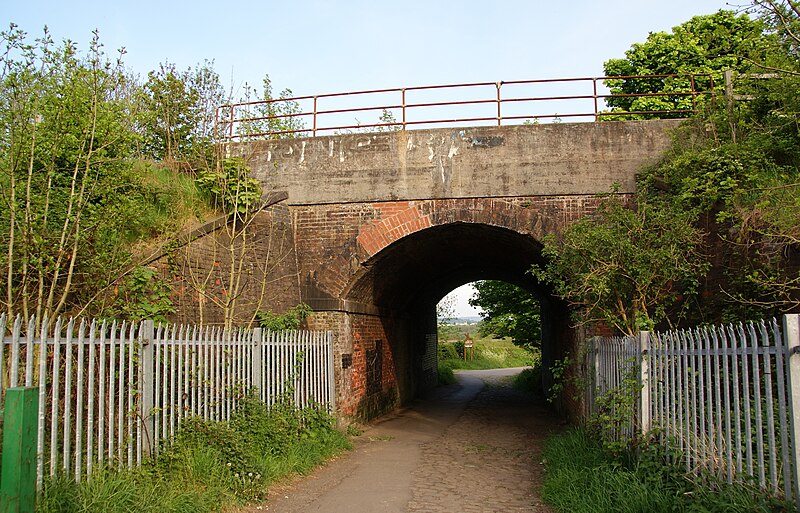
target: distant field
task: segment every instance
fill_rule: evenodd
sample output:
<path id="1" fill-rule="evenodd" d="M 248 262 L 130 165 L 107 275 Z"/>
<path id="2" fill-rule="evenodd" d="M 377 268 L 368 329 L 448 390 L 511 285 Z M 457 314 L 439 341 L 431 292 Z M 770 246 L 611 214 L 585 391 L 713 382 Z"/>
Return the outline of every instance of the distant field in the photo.
<path id="1" fill-rule="evenodd" d="M 486 369 L 531 366 L 539 355 L 514 345 L 509 338 L 502 339 L 480 338 L 476 336 L 476 326 L 472 325 L 455 326 L 460 329 L 458 336 L 450 336 L 447 341 L 439 341 L 439 368 L 445 367 L 452 370 L 459 369 Z M 468 351 L 465 360 L 463 341 L 465 332 L 475 339 L 473 350 Z"/>

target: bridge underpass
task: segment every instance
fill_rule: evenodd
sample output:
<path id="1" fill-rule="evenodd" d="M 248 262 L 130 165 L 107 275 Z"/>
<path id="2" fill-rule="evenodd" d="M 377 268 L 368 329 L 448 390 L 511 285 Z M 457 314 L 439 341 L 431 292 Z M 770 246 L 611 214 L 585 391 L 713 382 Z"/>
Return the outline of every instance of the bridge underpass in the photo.
<path id="1" fill-rule="evenodd" d="M 389 350 L 385 355 L 392 359 L 399 402 L 404 403 L 434 385 L 437 377 L 435 358 L 431 358 L 436 349 L 434 337 L 437 331 L 436 304 L 454 288 L 469 282 L 488 279 L 505 281 L 517 285 L 536 296 L 541 306 L 544 368 L 565 355 L 565 349 L 572 345 L 572 331 L 569 327 L 567 306 L 534 280 L 529 271 L 533 263 L 542 263 L 541 246 L 535 239 L 506 228 L 479 223 L 455 222 L 415 232 L 391 244 L 363 264 L 345 296 L 346 300 L 354 304 L 379 304 L 382 331 Z M 374 370 L 367 374 L 367 390 L 375 386 L 376 374 Z M 376 354 L 366 365 L 377 365 Z M 546 373 L 545 386 L 549 384 L 550 374 Z"/>
<path id="2" fill-rule="evenodd" d="M 657 161 L 670 143 L 670 133 L 679 120 L 659 120 L 422 130 L 246 142 L 229 145 L 229 154 L 243 156 L 265 192 L 282 194 L 291 232 L 299 291 L 285 290 L 313 308 L 309 327 L 334 330 L 337 412 L 341 417 L 368 419 L 391 410 L 436 385 L 436 302 L 454 287 L 480 279 L 499 279 L 521 286 L 541 299 L 544 322 L 543 355 L 545 365 L 573 350 L 573 332 L 569 329 L 567 308 L 533 280 L 528 271 L 533 263 L 541 262 L 541 242 L 546 235 L 559 233 L 569 224 L 596 209 L 598 196 L 616 186 L 621 195 L 635 193 L 635 175 L 643 166 Z"/>

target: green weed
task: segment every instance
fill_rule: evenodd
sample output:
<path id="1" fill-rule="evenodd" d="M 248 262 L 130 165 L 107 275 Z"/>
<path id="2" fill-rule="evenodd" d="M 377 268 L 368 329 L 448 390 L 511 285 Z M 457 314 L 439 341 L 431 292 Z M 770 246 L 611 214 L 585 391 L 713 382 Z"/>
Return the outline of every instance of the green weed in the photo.
<path id="1" fill-rule="evenodd" d="M 778 501 L 766 498 L 743 486 L 722 484 L 713 487 L 697 485 L 678 468 L 666 463 L 656 447 L 643 447 L 640 457 L 625 462 L 609 454 L 600 443 L 580 429 L 573 429 L 551 437 L 546 443 L 543 453 L 546 475 L 542 490 L 543 499 L 561 512 L 587 513 L 704 512 L 776 512 L 791 511 L 790 506 Z"/>
<path id="2" fill-rule="evenodd" d="M 195 418 L 185 419 L 172 444 L 163 446 L 158 456 L 140 468 L 130 471 L 103 469 L 93 474 L 92 480 L 79 482 L 63 476 L 48 479 L 37 503 L 37 513 L 91 513 L 95 512 L 176 513 L 199 513 L 220 511 L 228 505 L 245 503 L 263 499 L 271 483 L 290 474 L 305 474 L 329 457 L 350 447 L 346 436 L 335 429 L 333 417 L 318 408 L 298 409 L 285 400 L 270 408 L 253 397 L 243 399 L 229 422 L 213 422 Z"/>
<path id="3" fill-rule="evenodd" d="M 529 366 L 533 363 L 535 355 L 530 351 L 515 345 L 508 339 L 494 339 L 489 338 L 475 340 L 474 347 L 467 352 L 467 356 L 465 360 L 463 342 L 452 342 L 440 343 L 439 350 L 439 366 L 452 369 L 469 369 L 473 370 Z"/>

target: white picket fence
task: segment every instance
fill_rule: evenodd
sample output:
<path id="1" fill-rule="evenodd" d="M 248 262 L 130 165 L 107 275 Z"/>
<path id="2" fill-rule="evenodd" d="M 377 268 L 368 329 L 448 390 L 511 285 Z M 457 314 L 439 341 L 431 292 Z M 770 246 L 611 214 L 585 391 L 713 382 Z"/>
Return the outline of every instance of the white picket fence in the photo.
<path id="1" fill-rule="evenodd" d="M 642 333 L 637 337 L 595 338 L 590 345 L 587 363 L 592 372 L 593 383 L 586 392 L 590 413 L 597 413 L 597 398 L 621 384 L 623 379 L 633 374 L 640 382 L 633 392 L 638 395 L 635 409 L 627 426 L 620 430 L 620 436 L 628 436 L 635 430 L 654 434 L 677 450 L 677 463 L 684 465 L 687 472 L 697 475 L 711 475 L 730 483 L 738 481 L 754 485 L 774 496 L 800 504 L 800 315 L 784 315 L 782 325 L 777 320 L 666 332 Z"/>
<path id="2" fill-rule="evenodd" d="M 18 315 L 10 327 L 11 335 L 7 337 L 8 317 L 0 314 L 0 409 L 8 387 L 33 386 L 39 389 L 38 452 L 38 478 L 40 486 L 46 472 L 52 475 L 62 471 L 78 480 L 89 478 L 97 467 L 131 468 L 140 465 L 144 457 L 157 453 L 161 444 L 170 440 L 184 418 L 199 417 L 209 420 L 229 420 L 238 400 L 251 391 L 269 406 L 282 399 L 290 400 L 298 407 L 316 405 L 332 412 L 334 408 L 333 337 L 332 332 L 310 331 L 273 332 L 269 331 L 176 325 L 156 326 L 148 320 L 139 324 L 90 320 L 57 320 L 52 326 L 46 319 L 39 325 L 32 319 L 26 323 Z"/>

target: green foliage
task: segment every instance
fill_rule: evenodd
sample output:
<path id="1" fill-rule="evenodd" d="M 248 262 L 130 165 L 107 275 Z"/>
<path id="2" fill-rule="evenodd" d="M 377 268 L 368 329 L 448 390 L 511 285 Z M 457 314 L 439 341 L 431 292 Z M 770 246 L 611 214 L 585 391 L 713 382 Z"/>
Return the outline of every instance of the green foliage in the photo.
<path id="1" fill-rule="evenodd" d="M 526 349 L 515 345 L 508 340 L 484 339 L 476 339 L 472 351 L 468 354 L 468 358 L 464 360 L 464 342 L 446 343 L 439 342 L 438 353 L 439 368 L 460 369 L 486 369 L 520 367 L 531 365 L 539 351 Z"/>
<path id="2" fill-rule="evenodd" d="M 647 330 L 666 317 L 666 308 L 681 296 L 695 291 L 707 265 L 698 252 L 703 233 L 695 227 L 692 213 L 662 202 L 640 202 L 628 208 L 617 194 L 611 194 L 599 205 L 595 215 L 581 220 L 567 228 L 561 238 L 547 237 L 543 253 L 547 260 L 546 265 L 534 267 L 533 272 L 538 279 L 551 285 L 558 296 L 581 308 L 588 321 L 601 321 L 625 334 L 633 334 L 640 330 Z"/>
<path id="3" fill-rule="evenodd" d="M 310 307 L 303 302 L 293 307 L 283 314 L 276 314 L 269 310 L 265 312 L 261 311 L 256 313 L 256 321 L 260 327 L 273 331 L 295 330 L 300 328 L 307 317 L 312 311 Z"/>
<path id="4" fill-rule="evenodd" d="M 445 385 L 457 383 L 457 380 L 454 374 L 452 367 L 445 365 L 439 364 L 437 371 L 437 383 L 440 385 Z"/>
<path id="5" fill-rule="evenodd" d="M 250 168 L 242 158 L 237 157 L 223 159 L 217 170 L 207 170 L 199 172 L 197 180 L 198 187 L 209 195 L 215 207 L 240 215 L 250 213 L 260 206 L 261 198 L 261 188 L 258 180 L 250 176 Z"/>
<path id="6" fill-rule="evenodd" d="M 295 101 L 290 99 L 293 93 L 290 89 L 284 89 L 275 98 L 271 78 L 267 74 L 262 81 L 262 90 L 259 95 L 258 89 L 245 84 L 242 102 L 258 101 L 262 102 L 254 105 L 245 105 L 235 114 L 241 119 L 248 119 L 237 126 L 238 133 L 251 135 L 272 133 L 274 138 L 292 138 L 306 135 L 306 128 L 303 122 L 303 117 L 293 116 L 301 112 L 300 105 Z M 255 137 L 263 138 L 262 134 Z"/>
<path id="7" fill-rule="evenodd" d="M 204 213 L 196 207 L 197 192 L 192 182 L 170 170 L 167 177 L 163 167 L 134 159 L 140 155 L 156 156 L 155 150 L 142 150 L 158 138 L 148 123 L 148 103 L 143 100 L 145 89 L 126 73 L 122 59 L 110 59 L 103 51 L 97 34 L 83 53 L 70 41 L 56 47 L 46 30 L 42 37 L 33 41 L 14 24 L 0 35 L 0 176 L 0 266 L 7 270 L 2 282 L 12 284 L 0 299 L 6 310 L 35 315 L 87 312 L 103 316 L 108 291 L 132 265 L 137 246 L 154 238 L 160 238 L 181 228 L 185 220 Z"/>
<path id="8" fill-rule="evenodd" d="M 540 355 L 535 355 L 532 366 L 523 370 L 514 377 L 513 386 L 517 389 L 529 394 L 540 397 L 544 396 L 542 377 L 542 364 Z"/>
<path id="9" fill-rule="evenodd" d="M 589 434 L 579 429 L 571 429 L 547 440 L 543 452 L 546 473 L 542 491 L 543 498 L 559 512 L 614 513 L 663 511 L 692 511 L 777 512 L 793 510 L 790 505 L 767 498 L 755 491 L 740 485 L 731 486 L 721 483 L 714 487 L 696 484 L 694 480 L 687 478 L 680 469 L 667 463 L 662 452 L 655 445 L 642 448 L 642 458 L 626 462 L 612 457 Z"/>
<path id="10" fill-rule="evenodd" d="M 437 326 L 437 338 L 441 342 L 455 339 L 459 337 L 459 330 L 452 322 L 455 318 L 455 301 L 456 299 L 454 295 L 447 295 L 438 302 L 436 306 Z"/>
<path id="11" fill-rule="evenodd" d="M 36 512 L 83 513 L 125 512 L 156 513 L 196 513 L 220 511 L 229 506 L 262 499 L 272 483 L 291 474 L 305 473 L 326 459 L 350 447 L 346 437 L 334 429 L 332 416 L 316 408 L 298 409 L 285 400 L 270 408 L 248 395 L 242 401 L 229 422 L 213 422 L 195 418 L 184 419 L 172 444 L 162 446 L 158 456 L 140 469 L 129 471 L 99 470 L 90 480 L 78 484 L 63 476 L 47 479 Z"/>
<path id="12" fill-rule="evenodd" d="M 136 267 L 127 277 L 123 285 L 116 290 L 117 295 L 112 313 L 115 317 L 133 321 L 150 320 L 158 322 L 167 322 L 167 316 L 176 311 L 171 298 L 169 286 L 157 274 L 155 270 L 145 267 Z"/>
<path id="13" fill-rule="evenodd" d="M 403 129 L 394 115 L 393 112 L 387 109 L 383 109 L 380 116 L 379 115 L 378 123 L 385 124 L 388 126 L 379 126 L 374 128 L 374 131 L 380 132 L 389 131 L 397 131 Z"/>
<path id="14" fill-rule="evenodd" d="M 568 382 L 568 372 L 572 362 L 571 358 L 565 357 L 564 358 L 557 360 L 551 365 L 550 370 L 552 377 L 552 383 L 550 387 L 546 392 L 547 401 L 554 404 L 561 400 L 567 388 Z"/>
<path id="15" fill-rule="evenodd" d="M 509 337 L 519 346 L 532 348 L 541 346 L 541 320 L 538 300 L 529 292 L 517 286 L 505 282 L 488 280 L 475 282 L 476 295 L 469 300 L 470 304 L 483 309 L 480 333 L 483 336 L 493 335 L 498 338 Z"/>
<path id="16" fill-rule="evenodd" d="M 214 116 L 215 108 L 225 101 L 225 93 L 220 83 L 219 77 L 212 67 L 212 63 L 207 61 L 193 69 L 179 71 L 174 64 L 168 62 L 160 64 L 158 70 L 151 71 L 140 92 L 142 108 L 138 118 L 142 142 L 140 153 L 145 157 L 163 160 L 169 163 L 177 161 L 190 161 L 204 169 L 210 168 L 208 162 L 213 159 Z"/>
<path id="17" fill-rule="evenodd" d="M 800 308 L 800 261 L 797 251 L 800 235 L 797 220 L 800 216 L 800 141 L 800 104 L 798 100 L 800 60 L 790 49 L 798 47 L 789 30 L 800 18 L 784 1 L 755 2 L 752 10 L 767 27 L 770 46 L 760 58 L 752 57 L 756 71 L 784 69 L 786 73 L 767 79 L 738 78 L 734 83 L 734 93 L 752 98 L 745 101 L 731 101 L 683 128 L 669 157 L 642 173 L 640 201 L 654 203 L 661 201 L 691 211 L 714 230 L 709 238 L 706 257 L 713 265 L 712 274 L 719 279 L 720 289 L 704 291 L 711 298 L 694 304 L 692 316 L 700 322 L 752 319 Z"/>
<path id="18" fill-rule="evenodd" d="M 650 33 L 645 43 L 635 43 L 626 51 L 624 59 L 610 59 L 604 63 L 605 75 L 613 76 L 710 73 L 715 84 L 722 84 L 722 72 L 729 69 L 744 72 L 754 68 L 753 60 L 764 60 L 772 43 L 771 38 L 763 33 L 764 25 L 762 21 L 729 11 L 722 10 L 714 14 L 698 16 L 674 28 L 671 33 L 660 32 Z M 693 110 L 695 100 L 690 96 L 669 95 L 659 96 L 634 96 L 649 93 L 687 92 L 693 90 L 690 77 L 641 78 L 637 79 L 610 79 L 605 82 L 613 95 L 630 95 L 606 99 L 611 110 L 628 111 Z M 696 90 L 710 90 L 712 85 L 707 78 L 697 77 L 694 85 Z M 665 117 L 665 114 L 653 114 L 648 117 Z M 686 114 L 672 114 L 671 117 L 686 117 Z"/>
<path id="19" fill-rule="evenodd" d="M 638 436 L 634 433 L 631 438 L 624 434 L 631 432 L 635 433 L 634 423 L 636 416 L 636 403 L 642 387 L 639 381 L 639 367 L 635 365 L 629 365 L 629 371 L 625 373 L 620 383 L 595 400 L 596 412 L 588 421 L 587 427 L 594 439 L 599 441 L 606 452 L 618 458 L 622 458 L 632 445 L 636 445 Z"/>
<path id="20" fill-rule="evenodd" d="M 4 47 L 0 57 L 0 175 L 5 177 L 0 183 L 0 218 L 4 219 L 0 239 L 7 271 L 6 280 L 11 286 L 3 300 L 7 308 L 29 313 L 54 315 L 89 299 L 88 295 L 108 284 L 108 280 L 128 258 L 128 242 L 137 232 L 136 227 L 128 228 L 129 220 L 139 213 L 140 180 L 126 165 L 135 141 L 134 122 L 124 93 L 131 85 L 120 62 L 109 61 L 96 34 L 84 55 L 69 41 L 56 48 L 48 33 L 30 44 L 26 34 L 13 25 L 0 35 Z"/>

